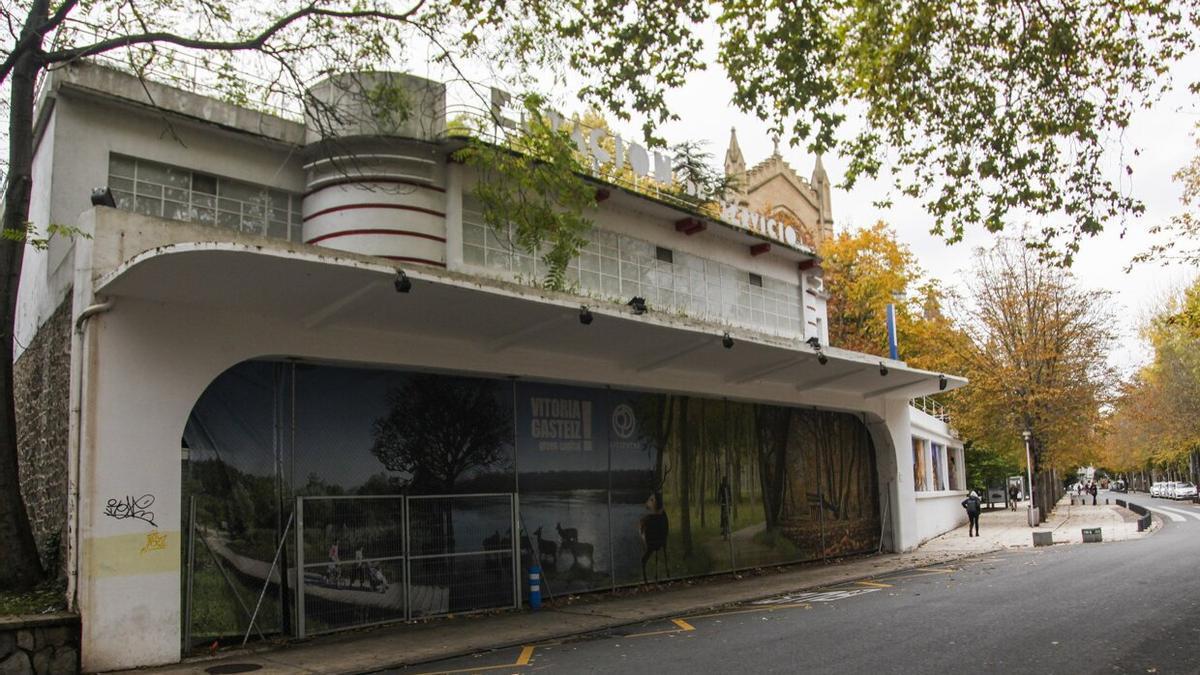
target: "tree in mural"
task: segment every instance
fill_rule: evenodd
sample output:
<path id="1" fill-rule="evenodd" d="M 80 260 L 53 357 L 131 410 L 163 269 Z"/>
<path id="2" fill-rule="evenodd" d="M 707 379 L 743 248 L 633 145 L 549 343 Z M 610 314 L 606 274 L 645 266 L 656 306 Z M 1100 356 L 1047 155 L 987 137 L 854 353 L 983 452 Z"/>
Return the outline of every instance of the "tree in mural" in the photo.
<path id="1" fill-rule="evenodd" d="M 371 451 L 388 470 L 411 474 L 410 487 L 417 492 L 451 493 L 457 481 L 468 471 L 486 469 L 506 459 L 505 448 L 513 439 L 511 412 L 501 403 L 495 382 L 435 375 L 413 375 L 404 386 L 393 389 L 388 395 L 390 409 L 386 416 L 374 421 L 374 441 Z"/>
<path id="2" fill-rule="evenodd" d="M 775 406 L 757 405 L 753 407 L 754 413 L 755 445 L 758 455 L 759 476 L 766 527 L 770 529 L 776 527 L 783 513 L 785 492 L 787 485 L 787 455 L 791 409 Z"/>

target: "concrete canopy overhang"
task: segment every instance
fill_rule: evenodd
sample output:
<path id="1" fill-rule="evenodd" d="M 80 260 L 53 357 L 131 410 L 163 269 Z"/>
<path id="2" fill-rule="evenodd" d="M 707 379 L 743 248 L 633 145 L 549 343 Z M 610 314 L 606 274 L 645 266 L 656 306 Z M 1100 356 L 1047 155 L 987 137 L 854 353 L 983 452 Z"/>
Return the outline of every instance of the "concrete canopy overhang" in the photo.
<path id="1" fill-rule="evenodd" d="M 385 260 L 308 246 L 231 242 L 183 242 L 159 246 L 131 257 L 95 279 L 95 295 L 110 299 L 131 298 L 198 309 L 208 307 L 277 319 L 307 330 L 337 329 L 458 342 L 475 352 L 494 355 L 492 375 L 513 375 L 505 367 L 509 351 L 526 350 L 601 363 L 611 386 L 676 370 L 703 376 L 707 395 L 754 398 L 754 386 L 791 387 L 798 400 L 822 392 L 856 400 L 913 398 L 938 392 L 942 381 L 947 391 L 966 384 L 962 378 L 910 368 L 901 362 L 825 346 L 826 364 L 820 365 L 817 352 L 805 343 L 653 311 L 637 316 L 626 306 L 416 265 L 400 266 Z M 399 293 L 393 284 L 401 268 L 413 284 L 410 293 Z M 578 317 L 582 303 L 587 303 L 595 320 L 583 326 Z M 727 330 L 735 342 L 730 349 L 721 344 Z"/>

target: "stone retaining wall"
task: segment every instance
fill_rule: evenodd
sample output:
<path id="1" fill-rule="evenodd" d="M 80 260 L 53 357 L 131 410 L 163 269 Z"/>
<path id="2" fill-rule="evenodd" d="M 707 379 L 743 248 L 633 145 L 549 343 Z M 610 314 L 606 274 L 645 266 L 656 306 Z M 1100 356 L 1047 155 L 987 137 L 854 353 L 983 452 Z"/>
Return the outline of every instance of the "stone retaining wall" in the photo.
<path id="1" fill-rule="evenodd" d="M 50 318 L 40 327 L 33 340 L 14 364 L 14 393 L 17 421 L 20 486 L 42 562 L 49 574 L 63 575 L 68 495 L 68 453 L 71 304 L 70 293 Z"/>
<path id="2" fill-rule="evenodd" d="M 0 617 L 0 675 L 60 675 L 79 673 L 80 621 L 78 615 L 62 613 L 45 615 Z"/>

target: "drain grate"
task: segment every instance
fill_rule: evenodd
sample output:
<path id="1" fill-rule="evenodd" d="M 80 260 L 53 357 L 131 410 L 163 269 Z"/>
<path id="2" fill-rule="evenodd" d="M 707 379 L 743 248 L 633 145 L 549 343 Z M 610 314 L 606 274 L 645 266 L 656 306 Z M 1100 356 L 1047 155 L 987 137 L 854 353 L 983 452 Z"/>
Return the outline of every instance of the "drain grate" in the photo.
<path id="1" fill-rule="evenodd" d="M 230 675 L 240 673 L 245 673 L 260 670 L 263 666 L 259 664 L 245 663 L 232 663 L 213 666 L 204 670 L 211 675 Z"/>

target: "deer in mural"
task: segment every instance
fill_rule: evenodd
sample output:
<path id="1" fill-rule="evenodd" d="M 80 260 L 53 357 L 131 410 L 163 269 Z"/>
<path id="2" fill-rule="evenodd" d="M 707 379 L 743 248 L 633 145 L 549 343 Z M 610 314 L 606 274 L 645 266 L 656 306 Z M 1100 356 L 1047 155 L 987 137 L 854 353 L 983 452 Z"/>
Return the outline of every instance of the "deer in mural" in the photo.
<path id="1" fill-rule="evenodd" d="M 560 541 L 565 545 L 570 542 L 578 542 L 578 532 L 577 528 L 562 528 L 560 523 L 556 523 L 556 530 L 560 538 Z"/>
<path id="2" fill-rule="evenodd" d="M 664 508 L 661 491 L 656 491 L 649 496 L 645 503 L 648 512 L 639 519 L 639 533 L 643 546 L 643 555 L 641 561 L 643 576 L 643 582 L 647 584 L 646 564 L 654 554 L 660 552 L 665 564 L 666 574 L 669 578 L 669 557 L 667 553 L 667 541 L 669 533 L 669 520 Z M 655 575 L 658 580 L 658 559 L 655 555 Z"/>
<path id="3" fill-rule="evenodd" d="M 579 542 L 578 528 L 563 528 L 560 523 L 556 523 L 556 530 L 560 539 L 558 554 L 570 553 L 572 557 L 571 571 L 591 571 L 593 563 L 594 545 L 589 543 Z M 557 565 L 557 556 L 554 561 Z"/>
<path id="4" fill-rule="evenodd" d="M 542 567 L 546 567 L 553 568 L 557 566 L 558 550 L 558 546 L 554 541 L 542 538 L 543 527 L 539 526 L 533 533 L 536 538 L 539 557 L 539 562 Z"/>

